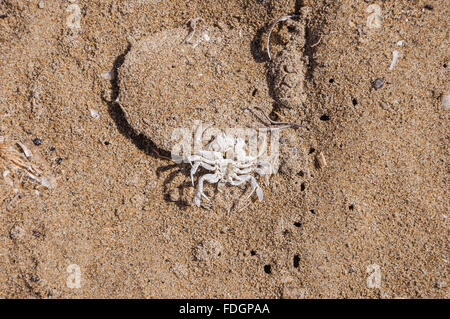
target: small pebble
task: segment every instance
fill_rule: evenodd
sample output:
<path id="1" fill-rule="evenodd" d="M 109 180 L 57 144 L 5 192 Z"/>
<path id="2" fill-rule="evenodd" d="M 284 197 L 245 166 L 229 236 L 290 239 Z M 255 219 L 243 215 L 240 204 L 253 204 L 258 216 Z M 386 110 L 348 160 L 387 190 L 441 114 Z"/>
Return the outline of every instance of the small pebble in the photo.
<path id="1" fill-rule="evenodd" d="M 366 8 L 366 12 L 371 14 L 367 17 L 367 21 L 366 23 L 368 27 L 368 28 L 373 29 L 381 28 L 382 24 L 382 11 L 381 7 L 377 4 L 371 4 Z"/>
<path id="2" fill-rule="evenodd" d="M 447 110 L 450 109 L 450 93 L 449 93 L 442 95 L 442 104 Z"/>
<path id="3" fill-rule="evenodd" d="M 319 168 L 323 168 L 327 166 L 327 163 L 324 154 L 322 152 L 318 152 L 315 159 L 316 163 L 316 167 Z"/>
<path id="4" fill-rule="evenodd" d="M 42 139 L 37 138 L 33 139 L 34 146 L 35 145 L 37 146 L 41 145 L 42 141 L 40 140 Z"/>
<path id="5" fill-rule="evenodd" d="M 434 9 L 433 5 L 429 4 L 427 4 L 423 7 L 428 10 L 433 10 Z"/>
<path id="6" fill-rule="evenodd" d="M 60 157 L 57 159 L 57 164 L 61 164 L 63 159 Z"/>
<path id="7" fill-rule="evenodd" d="M 30 275 L 30 280 L 35 283 L 39 282 L 40 278 L 39 280 L 39 277 L 33 274 Z"/>
<path id="8" fill-rule="evenodd" d="M 94 109 L 90 109 L 90 113 L 93 118 L 95 119 L 99 119 L 100 116 L 98 111 Z"/>
<path id="9" fill-rule="evenodd" d="M 106 72 L 100 75 L 106 80 L 109 80 L 110 81 L 114 79 L 115 79 L 115 74 L 113 70 Z"/>
<path id="10" fill-rule="evenodd" d="M 35 238 L 40 238 L 42 235 L 42 233 L 36 230 L 34 230 L 33 229 L 32 234 Z"/>
<path id="11" fill-rule="evenodd" d="M 57 149 L 54 147 L 50 147 L 49 151 L 50 149 L 50 152 L 53 152 Z"/>
<path id="12" fill-rule="evenodd" d="M 385 82 L 384 78 L 378 78 L 376 79 L 372 82 L 372 84 L 373 88 L 377 89 L 381 88 L 384 84 Z"/>
<path id="13" fill-rule="evenodd" d="M 10 231 L 9 234 L 10 238 L 14 240 L 21 239 L 23 238 L 25 231 L 19 226 L 15 225 Z"/>

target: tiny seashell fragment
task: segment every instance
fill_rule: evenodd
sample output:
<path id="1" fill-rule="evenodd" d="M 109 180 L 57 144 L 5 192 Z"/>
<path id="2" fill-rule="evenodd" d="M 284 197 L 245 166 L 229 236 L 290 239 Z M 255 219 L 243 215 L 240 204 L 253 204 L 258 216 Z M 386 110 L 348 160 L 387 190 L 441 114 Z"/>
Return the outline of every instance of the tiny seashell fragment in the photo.
<path id="1" fill-rule="evenodd" d="M 69 5 L 66 10 L 69 14 L 70 13 L 67 17 L 66 22 L 67 27 L 74 31 L 82 29 L 81 28 L 81 9 L 79 5 L 74 3 L 71 1 L 72 4 Z"/>
<path id="2" fill-rule="evenodd" d="M 90 113 L 93 118 L 95 119 L 99 119 L 100 117 L 100 115 L 98 111 L 94 109 L 90 109 Z"/>
<path id="3" fill-rule="evenodd" d="M 115 78 L 115 74 L 113 70 L 109 70 L 111 71 L 106 72 L 101 75 L 105 80 L 109 80 L 110 81 L 114 79 Z"/>
<path id="4" fill-rule="evenodd" d="M 450 109 L 450 93 L 445 93 L 447 94 L 442 95 L 442 104 L 447 110 Z"/>
<path id="5" fill-rule="evenodd" d="M 2 173 L 4 174 L 2 174 L 5 181 L 9 186 L 13 187 L 14 185 L 12 180 L 9 176 L 11 172 L 9 169 L 7 169 Z"/>
<path id="6" fill-rule="evenodd" d="M 327 163 L 324 154 L 321 152 L 319 152 L 316 156 L 315 161 L 316 159 L 316 164 L 319 169 L 327 166 Z"/>
<path id="7" fill-rule="evenodd" d="M 23 143 L 19 142 L 15 143 L 20 149 L 22 154 L 18 149 L 6 144 L 5 139 L 1 137 L 0 140 L 0 165 L 5 167 L 5 171 L 2 174 L 5 180 L 9 185 L 14 184 L 12 175 L 19 171 L 24 172 L 27 177 L 39 185 L 49 189 L 56 187 L 56 179 L 50 173 L 46 164 L 42 159 L 37 152 L 32 153 L 28 147 Z M 47 173 L 44 177 L 44 172 Z"/>
<path id="8" fill-rule="evenodd" d="M 393 53 L 393 58 L 391 64 L 389 68 L 390 71 L 393 70 L 394 67 L 398 59 L 399 52 L 396 50 L 394 50 Z"/>
<path id="9" fill-rule="evenodd" d="M 32 154 L 32 153 L 27 146 L 26 146 L 22 143 L 21 142 L 17 142 L 17 145 L 20 147 L 27 158 L 31 158 Z"/>
<path id="10" fill-rule="evenodd" d="M 366 25 L 367 23 L 368 28 L 373 29 L 381 28 L 382 24 L 382 11 L 380 6 L 376 4 L 371 4 L 366 8 L 366 12 L 370 14 L 367 18 Z"/>

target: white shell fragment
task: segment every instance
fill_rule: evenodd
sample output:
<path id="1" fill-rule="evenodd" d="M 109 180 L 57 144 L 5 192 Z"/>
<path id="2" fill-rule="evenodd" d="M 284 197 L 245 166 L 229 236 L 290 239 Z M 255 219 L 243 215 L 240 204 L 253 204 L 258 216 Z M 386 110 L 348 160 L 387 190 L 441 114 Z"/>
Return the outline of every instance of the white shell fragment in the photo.
<path id="1" fill-rule="evenodd" d="M 90 109 L 90 113 L 93 118 L 95 119 L 99 119 L 100 117 L 100 115 L 98 111 L 94 109 Z"/>
<path id="2" fill-rule="evenodd" d="M 2 173 L 4 174 L 2 174 L 5 181 L 9 186 L 13 187 L 14 185 L 13 181 L 12 180 L 9 175 L 10 175 L 11 171 L 8 169 L 7 169 Z"/>
<path id="3" fill-rule="evenodd" d="M 109 80 L 110 81 L 114 79 L 115 78 L 115 74 L 113 70 L 109 70 L 111 71 L 106 72 L 101 75 L 105 80 Z"/>
<path id="4" fill-rule="evenodd" d="M 22 143 L 21 142 L 17 142 L 17 145 L 20 147 L 27 158 L 31 158 L 32 154 L 32 153 L 27 146 L 26 146 Z"/>
<path id="5" fill-rule="evenodd" d="M 67 16 L 66 23 L 67 27 L 71 29 L 73 31 L 80 30 L 81 28 L 81 10 L 79 5 L 77 4 L 71 4 L 67 7 L 66 12 L 71 13 Z"/>
<path id="6" fill-rule="evenodd" d="M 380 6 L 376 4 L 371 4 L 366 8 L 366 12 L 370 14 L 367 18 L 367 19 L 366 23 L 368 28 L 373 29 L 381 28 L 382 24 L 382 11 Z"/>
<path id="7" fill-rule="evenodd" d="M 7 144 L 3 138 L 0 138 L 0 168 L 4 168 L 2 175 L 8 185 L 16 185 L 12 179 L 15 179 L 14 175 L 19 171 L 23 172 L 27 178 L 33 181 L 37 184 L 49 189 L 56 187 L 56 178 L 51 173 L 48 166 L 42 158 L 37 152 L 31 152 L 30 148 L 25 143 L 17 142 L 14 144 L 20 149 L 14 148 L 11 144 Z"/>
<path id="8" fill-rule="evenodd" d="M 442 104 L 447 110 L 450 109 L 450 94 L 448 91 L 447 93 L 442 95 Z"/>
<path id="9" fill-rule="evenodd" d="M 394 50 L 393 53 L 393 58 L 391 64 L 389 68 L 389 70 L 393 70 L 394 67 L 398 59 L 398 54 L 400 53 L 396 50 Z"/>

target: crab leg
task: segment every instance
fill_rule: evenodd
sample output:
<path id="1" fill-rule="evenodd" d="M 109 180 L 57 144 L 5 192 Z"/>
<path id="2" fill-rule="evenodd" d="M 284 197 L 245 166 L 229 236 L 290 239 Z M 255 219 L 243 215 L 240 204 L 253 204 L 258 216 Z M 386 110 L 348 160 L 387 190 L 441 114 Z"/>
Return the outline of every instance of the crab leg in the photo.
<path id="1" fill-rule="evenodd" d="M 200 207 L 201 199 L 202 196 L 208 200 L 210 199 L 203 193 L 203 185 L 204 181 L 206 181 L 213 184 L 218 182 L 219 178 L 216 174 L 207 174 L 202 176 L 201 176 L 198 181 L 197 188 L 196 192 L 194 196 L 194 203 L 199 207 Z"/>
<path id="2" fill-rule="evenodd" d="M 234 169 L 234 171 L 236 174 L 245 175 L 251 173 L 254 169 L 250 167 L 250 168 L 243 169 L 237 168 Z"/>
<path id="3" fill-rule="evenodd" d="M 263 194 L 262 190 L 258 184 L 256 180 L 253 176 L 249 176 L 250 178 L 252 188 L 251 192 L 248 196 L 248 198 L 252 195 L 255 190 L 256 192 L 256 193 L 260 202 L 261 201 L 263 200 Z"/>
<path id="4" fill-rule="evenodd" d="M 236 185 L 242 184 L 241 183 L 243 182 L 250 181 L 251 185 L 252 188 L 250 193 L 247 198 L 251 197 L 252 194 L 256 191 L 259 201 L 262 201 L 263 199 L 263 194 L 262 190 L 259 186 L 256 180 L 253 176 L 249 175 L 245 175 L 241 176 L 236 175 L 235 177 L 241 181 Z"/>
<path id="5" fill-rule="evenodd" d="M 261 176 L 264 176 L 265 178 L 266 185 L 270 184 L 269 183 L 269 174 L 267 172 L 260 168 L 256 168 L 253 170 Z"/>
<path id="6" fill-rule="evenodd" d="M 232 174 L 229 179 L 229 183 L 234 186 L 238 186 L 242 184 L 242 183 L 246 181 L 245 179 L 241 179 L 238 175 L 234 174 Z M 233 178 L 238 179 L 237 181 L 233 180 Z"/>
<path id="7" fill-rule="evenodd" d="M 205 162 L 212 165 L 217 161 L 209 159 L 203 157 L 199 155 L 191 155 L 193 156 L 189 156 L 188 159 L 189 162 L 192 166 L 192 161 L 195 162 L 200 161 Z"/>
<path id="8" fill-rule="evenodd" d="M 199 167 L 200 166 L 201 166 L 206 169 L 212 171 L 216 170 L 215 169 L 214 167 L 208 164 L 200 162 L 196 162 L 193 166 L 191 163 L 192 166 L 190 174 L 191 176 L 192 185 L 194 186 L 194 176 L 196 172 Z"/>

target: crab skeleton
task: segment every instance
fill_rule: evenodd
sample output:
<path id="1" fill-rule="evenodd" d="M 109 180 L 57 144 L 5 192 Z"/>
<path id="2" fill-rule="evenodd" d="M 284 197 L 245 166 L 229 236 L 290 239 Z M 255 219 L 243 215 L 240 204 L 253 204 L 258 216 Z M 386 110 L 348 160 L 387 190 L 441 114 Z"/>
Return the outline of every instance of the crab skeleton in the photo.
<path id="1" fill-rule="evenodd" d="M 261 159 L 261 154 L 254 156 L 247 155 L 245 148 L 245 141 L 241 138 L 236 138 L 232 136 L 221 133 L 216 136 L 214 140 L 207 145 L 204 150 L 197 151 L 192 155 L 187 158 L 192 167 L 190 173 L 193 186 L 195 186 L 194 180 L 194 176 L 200 166 L 214 173 L 205 174 L 198 178 L 196 190 L 194 196 L 194 203 L 200 207 L 202 197 L 208 200 L 210 199 L 204 194 L 203 189 L 204 182 L 208 182 L 212 184 L 218 183 L 217 187 L 219 191 L 228 183 L 233 186 L 238 186 L 249 181 L 251 185 L 251 191 L 247 198 L 249 198 L 255 191 L 259 200 L 263 201 L 263 193 L 255 177 L 251 174 L 254 172 L 266 178 L 266 182 L 268 182 L 268 175 L 272 174 L 272 168 L 271 164 Z"/>

